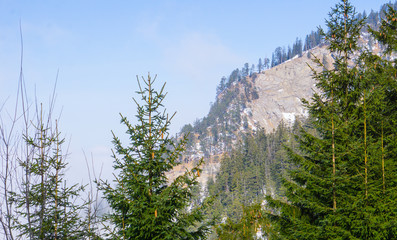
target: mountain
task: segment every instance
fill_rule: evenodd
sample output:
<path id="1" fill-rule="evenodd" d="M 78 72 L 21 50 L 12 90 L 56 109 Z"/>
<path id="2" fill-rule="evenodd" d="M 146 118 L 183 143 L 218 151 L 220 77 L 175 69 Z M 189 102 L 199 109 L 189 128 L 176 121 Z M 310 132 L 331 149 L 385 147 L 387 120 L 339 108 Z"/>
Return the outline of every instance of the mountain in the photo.
<path id="1" fill-rule="evenodd" d="M 193 125 L 187 125 L 183 127 L 180 135 L 190 132 L 190 138 L 185 155 L 181 160 L 183 164 L 174 169 L 169 176 L 173 178 L 183 172 L 185 168 L 189 168 L 203 156 L 205 162 L 201 179 L 202 187 L 206 186 L 208 178 L 214 178 L 219 169 L 222 156 L 231 151 L 236 144 L 241 140 L 243 135 L 255 132 L 259 129 L 263 129 L 270 134 L 282 122 L 291 127 L 296 119 L 304 119 L 307 115 L 301 101 L 302 97 L 309 100 L 316 88 L 314 80 L 311 76 L 312 72 L 308 64 L 315 66 L 312 60 L 314 55 L 328 65 L 333 61 L 325 46 L 318 46 L 304 53 L 300 56 L 297 55 L 293 58 L 274 67 L 258 73 L 254 73 L 250 76 L 233 77 L 238 75 L 232 73 L 225 89 L 217 95 L 216 101 L 212 106 L 208 115 Z"/>
<path id="2" fill-rule="evenodd" d="M 302 99 L 310 100 L 316 90 L 315 81 L 312 77 L 312 70 L 322 71 L 313 60 L 317 58 L 328 69 L 333 67 L 333 57 L 327 49 L 327 45 L 320 39 L 318 31 L 307 35 L 303 50 L 296 50 L 286 53 L 277 48 L 270 68 L 255 74 L 253 68 L 249 69 L 247 62 L 242 69 L 234 69 L 228 78 L 222 78 L 217 90 L 217 96 L 209 111 L 208 115 L 197 121 L 192 125 L 188 124 L 183 127 L 177 137 L 189 133 L 189 141 L 184 156 L 179 160 L 183 163 L 169 173 L 168 177 L 172 179 L 184 172 L 186 168 L 190 169 L 199 159 L 204 158 L 203 172 L 200 182 L 204 191 L 209 179 L 215 180 L 215 177 L 219 170 L 223 156 L 231 152 L 242 140 L 245 135 L 254 133 L 262 129 L 267 133 L 273 133 L 281 122 L 287 126 L 292 126 L 297 119 L 305 119 L 308 115 L 302 103 Z M 360 45 L 375 53 L 379 53 L 383 47 L 370 38 L 365 28 L 361 34 Z M 368 16 L 367 21 L 372 27 L 377 28 L 382 13 L 372 12 Z M 298 46 L 302 49 L 301 42 L 297 39 L 293 46 Z M 359 19 L 364 15 L 358 14 Z M 380 8 L 385 9 L 386 5 Z"/>

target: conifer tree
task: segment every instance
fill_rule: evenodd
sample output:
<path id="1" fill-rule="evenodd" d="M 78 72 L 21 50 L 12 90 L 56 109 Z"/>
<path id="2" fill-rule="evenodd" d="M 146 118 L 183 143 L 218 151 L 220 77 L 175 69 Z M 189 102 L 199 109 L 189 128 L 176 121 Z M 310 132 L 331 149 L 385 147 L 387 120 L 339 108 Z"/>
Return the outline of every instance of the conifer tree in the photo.
<path id="1" fill-rule="evenodd" d="M 184 150 L 187 139 L 186 134 L 178 143 L 171 138 L 168 133 L 171 117 L 166 114 L 162 104 L 165 97 L 164 84 L 159 92 L 153 89 L 154 80 L 148 75 L 147 79 L 142 78 L 144 85 L 142 89 L 138 78 L 139 89 L 138 93 L 141 97 L 143 105 L 134 100 L 137 105 L 137 125 L 133 125 L 121 114 L 121 121 L 127 128 L 126 132 L 131 142 L 127 145 L 123 145 L 120 139 L 113 133 L 113 143 L 116 151 L 113 153 L 115 174 L 114 184 L 102 181 L 99 186 L 103 191 L 111 210 L 107 217 L 114 227 L 109 227 L 109 236 L 113 239 L 203 239 L 208 231 L 210 222 L 204 220 L 203 211 L 207 203 L 192 208 L 190 203 L 193 189 L 198 185 L 197 179 L 200 175 L 201 170 L 198 165 L 191 170 L 178 177 L 173 182 L 168 182 L 166 173 L 179 164 L 178 160 Z"/>
<path id="2" fill-rule="evenodd" d="M 15 204 L 16 208 L 13 219 L 14 223 L 14 229 L 19 238 L 28 239 L 82 239 L 86 237 L 94 237 L 87 229 L 87 222 L 80 215 L 87 205 L 83 203 L 80 205 L 76 204 L 76 200 L 83 191 L 84 187 L 77 184 L 70 186 L 67 185 L 64 174 L 67 166 L 66 157 L 62 147 L 64 140 L 61 136 L 58 127 L 58 121 L 52 122 L 51 117 L 51 111 L 45 119 L 42 106 L 37 114 L 37 122 L 33 124 L 35 132 L 31 135 L 25 135 L 24 139 L 27 145 L 27 151 L 32 152 L 24 159 L 20 159 L 19 162 L 23 175 L 20 191 L 11 192 L 10 201 Z"/>
<path id="3" fill-rule="evenodd" d="M 374 37 L 376 39 L 382 43 L 386 48 L 385 55 L 389 54 L 396 51 L 397 47 L 397 10 L 395 9 L 390 5 L 388 5 L 387 9 L 388 10 L 384 12 L 385 17 L 382 19 L 379 31 L 376 31 L 372 29 L 370 29 L 370 31 Z"/>
<path id="4" fill-rule="evenodd" d="M 358 40 L 364 19 L 356 18 L 352 7 L 347 0 L 343 0 L 331 13 L 327 25 L 329 29 L 327 33 L 323 33 L 335 58 L 334 68 L 326 70 L 319 59 L 315 60 L 324 70 L 320 72 L 314 71 L 314 77 L 322 94 L 315 95 L 311 103 L 306 103 L 320 138 L 303 131 L 299 140 L 302 155 L 290 151 L 290 156 L 300 167 L 290 173 L 291 180 L 285 180 L 284 185 L 287 189 L 286 193 L 287 201 L 276 201 L 268 197 L 269 202 L 275 211 L 269 214 L 278 237 L 290 239 L 395 239 L 397 235 L 396 206 L 397 169 L 395 159 L 397 155 L 396 146 L 396 99 L 397 94 L 395 62 L 391 61 L 387 54 L 395 51 L 396 31 L 395 12 L 391 8 L 383 21 L 379 32 L 372 30 L 374 37 L 387 47 L 382 57 L 358 47 Z"/>
<path id="5" fill-rule="evenodd" d="M 221 223 L 216 229 L 217 235 L 217 239 L 222 240 L 231 240 L 229 239 L 242 240 L 257 239 L 258 235 L 264 232 L 268 232 L 268 220 L 262 216 L 261 204 L 253 204 L 249 206 L 243 206 L 243 213 L 240 220 L 236 223 L 232 221 L 232 220 L 228 218 L 225 223 Z"/>
<path id="6" fill-rule="evenodd" d="M 369 152 L 372 140 L 369 134 L 368 121 L 370 114 L 368 110 L 368 96 L 369 82 L 365 80 L 367 75 L 362 66 L 363 58 L 355 58 L 354 54 L 359 51 L 358 41 L 364 20 L 357 18 L 354 9 L 347 0 L 342 0 L 329 14 L 330 18 L 327 22 L 328 31 L 322 33 L 335 60 L 333 69 L 326 69 L 319 59 L 314 60 L 323 70 L 318 72 L 313 69 L 313 75 L 322 94 L 315 94 L 311 103 L 305 102 L 314 121 L 313 123 L 319 133 L 319 137 L 303 131 L 299 140 L 301 155 L 290 151 L 291 159 L 297 163 L 298 168 L 290 172 L 290 180 L 284 180 L 288 202 L 282 201 L 276 201 L 268 197 L 270 206 L 278 210 L 270 215 L 274 222 L 275 229 L 280 235 L 289 239 L 358 239 L 373 238 L 371 228 L 376 228 L 368 211 L 376 196 L 370 194 L 371 165 L 369 161 Z"/>
<path id="7" fill-rule="evenodd" d="M 263 65 L 262 60 L 263 59 L 259 58 L 257 67 L 258 69 L 258 73 L 261 73 L 264 67 L 264 63 Z"/>
<path id="8" fill-rule="evenodd" d="M 397 54 L 397 11 L 389 4 L 383 13 L 383 17 L 378 31 L 369 28 L 372 35 L 385 48 L 380 56 L 367 51 L 363 56 L 365 63 L 364 70 L 365 68 L 367 84 L 368 114 L 369 155 L 370 174 L 368 175 L 369 187 L 369 205 L 373 211 L 369 212 L 378 224 L 377 228 L 372 228 L 371 231 L 375 231 L 385 239 L 391 239 L 396 238 L 397 234 L 397 196 L 397 163 L 395 159 L 397 155 L 397 137 L 396 133 L 397 113 L 397 72 L 396 65 L 397 61 L 390 56 Z"/>

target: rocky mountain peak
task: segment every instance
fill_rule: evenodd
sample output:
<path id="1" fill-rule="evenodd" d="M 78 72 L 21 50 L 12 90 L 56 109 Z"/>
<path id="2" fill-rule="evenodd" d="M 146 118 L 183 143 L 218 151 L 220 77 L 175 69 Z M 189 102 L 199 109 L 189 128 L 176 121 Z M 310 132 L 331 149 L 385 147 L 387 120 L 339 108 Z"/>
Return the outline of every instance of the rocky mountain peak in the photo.
<path id="1" fill-rule="evenodd" d="M 301 98 L 309 100 L 316 88 L 315 81 L 312 77 L 312 71 L 309 65 L 318 70 L 318 66 L 312 61 L 313 55 L 322 60 L 325 64 L 330 65 L 332 58 L 325 46 L 318 46 L 311 50 L 304 53 L 301 57 L 295 56 L 294 58 L 272 68 L 262 72 L 255 77 L 255 87 L 258 93 L 258 98 L 252 101 L 247 104 L 251 116 L 247 116 L 251 125 L 256 126 L 258 125 L 262 127 L 268 132 L 272 132 L 278 125 L 282 121 L 288 124 L 292 124 L 297 117 L 302 118 L 308 115 L 302 104 Z"/>

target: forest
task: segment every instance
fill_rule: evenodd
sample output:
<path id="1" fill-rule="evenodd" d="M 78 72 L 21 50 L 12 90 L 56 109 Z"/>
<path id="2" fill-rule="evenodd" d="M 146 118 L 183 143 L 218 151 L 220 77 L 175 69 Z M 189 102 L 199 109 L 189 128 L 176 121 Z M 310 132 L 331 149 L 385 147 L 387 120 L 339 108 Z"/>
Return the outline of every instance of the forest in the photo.
<path id="1" fill-rule="evenodd" d="M 320 28 L 306 36 L 304 43 L 299 39 L 288 49 L 277 47 L 271 59 L 258 59 L 257 72 L 280 64 L 319 44 L 326 45 L 334 60 L 332 68 L 327 68 L 321 58 L 313 57 L 321 72 L 309 64 L 319 92 L 310 99 L 301 99 L 310 114 L 306 119 L 297 119 L 291 127 L 282 121 L 272 133 L 260 128 L 250 132 L 247 125 L 237 146 L 227 146 L 221 160 L 220 170 L 214 179 L 209 179 L 203 195 L 198 180 L 202 174 L 203 158 L 170 182 L 166 174 L 180 164 L 186 149 L 193 144 L 192 132 L 197 132 L 200 138 L 204 138 L 206 130 L 229 105 L 236 93 L 227 91 L 234 81 L 243 81 L 255 72 L 255 64 L 250 68 L 248 63 L 232 72 L 229 79 L 223 77 L 217 89 L 217 96 L 223 96 L 211 106 L 210 115 L 192 125 L 185 125 L 178 137 L 170 136 L 170 124 L 175 114 L 169 114 L 163 104 L 166 96 L 165 83 L 155 90 L 156 76 L 137 77 L 139 98 L 132 100 L 137 109 L 134 121 L 120 113 L 120 121 L 127 137 L 121 137 L 112 131 L 113 180 L 107 180 L 91 169 L 86 159 L 90 181 L 88 185 L 70 183 L 65 174 L 68 168 L 68 147 L 60 125 L 59 117 L 54 114 L 56 95 L 55 87 L 48 106 L 29 100 L 21 68 L 15 112 L 11 114 L 11 125 L 5 125 L 0 116 L 0 236 L 6 240 L 21 239 L 397 239 L 397 231 L 397 60 L 397 15 L 396 4 L 382 5 L 382 13 L 358 14 L 348 0 L 342 0 L 332 8 L 326 21 L 327 30 Z M 233 137 L 221 133 L 229 129 L 238 130 L 236 123 L 244 123 L 237 105 L 231 112 L 229 124 L 224 124 L 218 129 L 213 128 L 211 135 L 215 140 L 223 138 L 229 140 Z M 376 54 L 368 47 L 359 44 L 362 32 L 369 32 L 373 41 L 382 44 L 382 51 Z M 249 85 L 246 89 L 246 100 L 258 98 L 256 90 Z"/>
<path id="2" fill-rule="evenodd" d="M 396 76 L 396 60 L 392 55 L 396 50 L 396 11 L 390 5 L 383 13 L 380 24 L 369 27 L 365 15 L 358 15 L 348 1 L 344 1 L 333 8 L 327 21 L 327 31 L 319 29 L 320 34 L 334 57 L 333 69 L 327 69 L 320 58 L 314 61 L 323 68 L 322 72 L 313 70 L 313 75 L 322 94 L 315 94 L 310 101 L 303 100 L 311 116 L 301 126 L 285 131 L 282 124 L 271 134 L 258 133 L 252 137 L 246 138 L 243 143 L 228 156 L 224 158 L 215 182 L 210 181 L 209 186 L 210 195 L 217 196 L 215 211 L 226 212 L 227 217 L 217 228 L 217 238 L 222 239 L 256 239 L 258 231 L 269 239 L 396 239 L 396 233 L 396 140 L 395 136 Z M 383 44 L 386 48 L 380 55 L 376 55 L 367 48 L 361 48 L 357 42 L 364 27 L 372 34 L 373 39 Z M 275 181 L 273 193 L 257 186 L 260 181 Z M 277 158 L 276 164 L 267 164 L 268 170 L 260 165 Z M 270 149 L 274 141 L 282 143 L 275 149 Z M 266 170 L 274 177 L 266 178 Z M 271 186 L 263 183 L 258 186 Z"/>

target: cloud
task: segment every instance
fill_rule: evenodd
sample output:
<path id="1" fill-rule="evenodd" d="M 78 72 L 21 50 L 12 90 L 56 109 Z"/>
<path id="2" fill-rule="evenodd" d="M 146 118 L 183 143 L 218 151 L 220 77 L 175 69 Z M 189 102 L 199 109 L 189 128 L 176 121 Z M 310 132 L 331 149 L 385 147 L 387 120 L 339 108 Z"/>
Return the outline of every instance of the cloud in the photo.
<path id="1" fill-rule="evenodd" d="M 222 74 L 229 74 L 223 71 L 231 71 L 231 66 L 241 64 L 242 60 L 221 42 L 220 39 L 213 35 L 208 35 L 195 32 L 187 34 L 174 44 L 165 48 L 164 53 L 164 64 L 168 66 L 168 68 L 174 72 L 185 75 L 193 80 L 198 80 L 203 81 L 208 78 Z"/>

